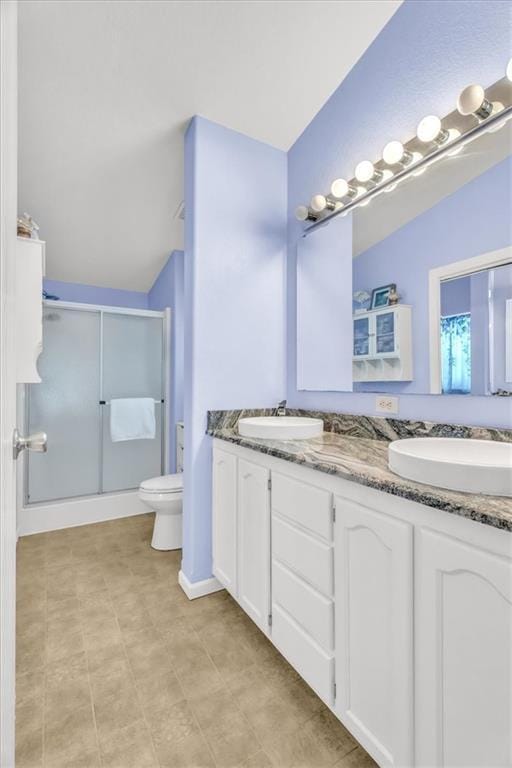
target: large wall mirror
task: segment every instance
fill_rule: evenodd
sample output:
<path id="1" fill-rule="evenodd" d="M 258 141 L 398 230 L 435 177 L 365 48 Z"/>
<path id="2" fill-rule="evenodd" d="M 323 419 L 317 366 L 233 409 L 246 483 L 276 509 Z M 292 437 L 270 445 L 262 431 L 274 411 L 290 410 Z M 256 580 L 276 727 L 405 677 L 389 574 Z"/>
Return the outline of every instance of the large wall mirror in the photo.
<path id="1" fill-rule="evenodd" d="M 416 176 L 409 176 L 390 192 L 376 195 L 367 206 L 357 208 L 345 220 L 352 226 L 352 329 L 339 328 L 338 343 L 341 347 L 352 336 L 352 391 L 423 394 L 512 394 L 512 129 L 512 120 L 483 133 Z M 299 300 L 297 310 L 300 321 L 301 309 Z M 335 349 L 331 338 L 330 355 Z M 300 332 L 296 343 L 301 347 Z"/>

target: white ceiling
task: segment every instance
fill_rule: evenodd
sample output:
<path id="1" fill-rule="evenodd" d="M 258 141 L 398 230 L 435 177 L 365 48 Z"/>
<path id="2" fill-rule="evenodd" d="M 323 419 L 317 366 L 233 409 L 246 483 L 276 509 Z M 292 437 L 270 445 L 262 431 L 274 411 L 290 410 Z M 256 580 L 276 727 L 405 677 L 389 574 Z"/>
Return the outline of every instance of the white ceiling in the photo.
<path id="1" fill-rule="evenodd" d="M 173 1 L 143 2 L 25 0 L 19 4 L 19 210 L 30 212 L 41 227 L 41 237 L 47 241 L 47 275 L 53 279 L 147 291 L 171 250 L 183 246 L 183 221 L 173 218 L 183 197 L 183 131 L 191 116 L 199 114 L 287 151 L 399 6 L 401 0 L 380 0 L 324 2 L 319 0 L 232 2 Z"/>

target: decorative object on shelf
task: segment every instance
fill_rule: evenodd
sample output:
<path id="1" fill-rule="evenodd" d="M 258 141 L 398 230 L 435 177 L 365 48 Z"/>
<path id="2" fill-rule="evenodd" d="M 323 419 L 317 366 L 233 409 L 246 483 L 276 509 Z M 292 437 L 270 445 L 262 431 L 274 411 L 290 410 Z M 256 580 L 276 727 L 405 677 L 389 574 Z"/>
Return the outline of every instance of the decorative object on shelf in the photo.
<path id="1" fill-rule="evenodd" d="M 355 303 L 359 305 L 355 310 L 355 314 L 360 314 L 366 312 L 367 308 L 363 306 L 365 304 L 369 301 L 371 297 L 370 293 L 364 290 L 358 290 L 353 293 L 353 299 Z"/>
<path id="2" fill-rule="evenodd" d="M 388 304 L 392 306 L 398 304 L 400 297 L 396 290 L 396 287 L 393 287 L 390 292 L 388 298 Z"/>
<path id="3" fill-rule="evenodd" d="M 17 218 L 17 236 L 29 239 L 38 239 L 39 233 L 39 226 L 28 213 L 24 212 L 23 215 Z"/>
<path id="4" fill-rule="evenodd" d="M 367 205 L 374 196 L 382 191 L 392 191 L 399 182 L 411 175 L 418 175 L 427 169 L 433 162 L 462 150 L 465 145 L 486 131 L 496 130 L 512 117 L 512 100 L 507 99 L 507 104 L 492 100 L 492 94 L 501 79 L 486 89 L 479 85 L 470 85 L 463 89 L 457 101 L 457 110 L 442 118 L 429 114 L 419 122 L 416 135 L 404 143 L 396 140 L 388 142 L 384 149 L 383 158 L 374 163 L 369 160 L 364 160 L 356 165 L 353 179 L 338 178 L 332 183 L 329 196 L 315 194 L 312 199 L 319 202 L 312 207 L 300 206 L 296 209 L 296 218 L 302 221 L 318 223 L 333 216 L 345 214 L 359 206 Z M 512 83 L 512 58 L 506 65 L 506 78 Z M 336 205 L 332 198 L 344 201 Z M 443 119 L 449 124 L 443 127 Z"/>
<path id="5" fill-rule="evenodd" d="M 389 306 L 390 302 L 390 296 L 392 295 L 396 296 L 396 300 L 392 303 L 397 303 L 398 299 L 398 295 L 396 292 L 396 284 L 389 284 L 384 286 L 379 287 L 372 290 L 370 307 L 373 309 Z"/>
<path id="6" fill-rule="evenodd" d="M 43 288 L 42 295 L 43 300 L 48 300 L 57 301 L 61 298 L 57 296 L 49 293 L 45 290 Z"/>

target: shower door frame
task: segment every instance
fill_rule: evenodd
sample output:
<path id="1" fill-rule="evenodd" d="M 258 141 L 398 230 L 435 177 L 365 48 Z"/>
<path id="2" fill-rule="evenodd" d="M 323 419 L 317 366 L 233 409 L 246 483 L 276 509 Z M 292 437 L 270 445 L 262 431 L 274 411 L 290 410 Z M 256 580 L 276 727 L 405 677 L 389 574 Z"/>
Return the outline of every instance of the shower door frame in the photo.
<path id="1" fill-rule="evenodd" d="M 154 318 L 162 320 L 162 390 L 163 396 L 161 422 L 161 461 L 160 465 L 161 473 L 165 474 L 169 465 L 169 441 L 170 407 L 171 394 L 170 390 L 171 330 L 171 309 L 167 308 L 162 311 L 120 307 L 56 300 L 44 299 L 42 307 L 90 312 L 99 314 L 100 325 L 99 340 L 99 427 L 99 448 L 98 452 L 99 472 L 99 489 L 97 493 L 80 495 L 69 497 L 59 497 L 43 501 L 30 502 L 28 497 L 29 491 L 29 462 L 25 460 L 23 470 L 23 492 L 22 503 L 23 507 L 45 506 L 69 500 L 104 497 L 111 494 L 132 493 L 137 487 L 113 491 L 103 491 L 103 442 L 104 424 L 103 385 L 103 324 L 104 314 L 113 314 Z M 35 385 L 25 385 L 25 401 L 24 416 L 26 425 L 30 424 L 30 401 L 28 387 Z"/>

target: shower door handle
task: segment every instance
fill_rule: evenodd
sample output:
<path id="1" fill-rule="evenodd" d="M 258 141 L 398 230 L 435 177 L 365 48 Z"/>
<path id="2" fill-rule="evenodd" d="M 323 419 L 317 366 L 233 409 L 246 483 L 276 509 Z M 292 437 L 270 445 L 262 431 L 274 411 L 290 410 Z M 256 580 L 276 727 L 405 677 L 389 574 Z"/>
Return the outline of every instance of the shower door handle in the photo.
<path id="1" fill-rule="evenodd" d="M 15 461 L 23 450 L 28 450 L 42 453 L 47 452 L 47 434 L 44 432 L 38 432 L 26 437 L 21 436 L 17 428 L 13 432 L 13 457 Z"/>

